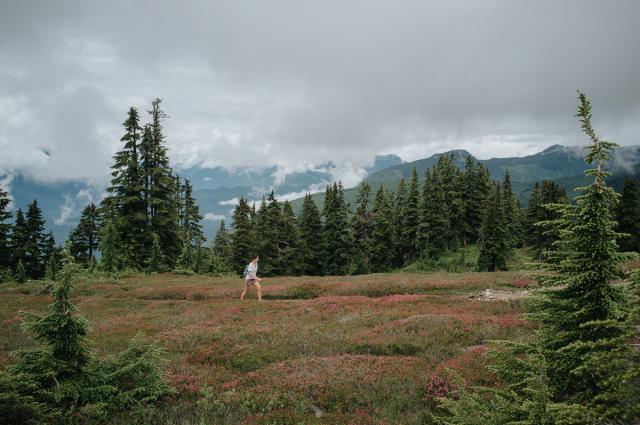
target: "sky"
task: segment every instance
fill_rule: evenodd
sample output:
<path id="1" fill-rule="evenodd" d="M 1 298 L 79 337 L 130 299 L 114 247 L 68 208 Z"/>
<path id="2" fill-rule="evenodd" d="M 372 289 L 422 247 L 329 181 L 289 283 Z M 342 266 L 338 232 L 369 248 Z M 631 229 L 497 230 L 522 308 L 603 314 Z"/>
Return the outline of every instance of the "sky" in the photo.
<path id="1" fill-rule="evenodd" d="M 373 0 L 95 1 L 0 0 L 0 175 L 18 171 L 40 181 L 78 180 L 99 183 L 107 182 L 112 154 L 117 150 L 128 108 L 135 105 L 146 117 L 152 98 L 159 97 L 168 116 L 165 127 L 171 160 L 178 166 L 264 167 L 277 164 L 280 175 L 311 168 L 331 159 L 349 174 L 372 163 L 374 155 L 393 153 L 409 161 L 452 149 L 466 149 L 480 158 L 528 155 L 553 144 L 584 145 L 575 117 L 577 89 L 586 92 L 594 104 L 594 124 L 600 135 L 623 145 L 640 144 L 640 1 L 548 0 L 441 0 Z"/>

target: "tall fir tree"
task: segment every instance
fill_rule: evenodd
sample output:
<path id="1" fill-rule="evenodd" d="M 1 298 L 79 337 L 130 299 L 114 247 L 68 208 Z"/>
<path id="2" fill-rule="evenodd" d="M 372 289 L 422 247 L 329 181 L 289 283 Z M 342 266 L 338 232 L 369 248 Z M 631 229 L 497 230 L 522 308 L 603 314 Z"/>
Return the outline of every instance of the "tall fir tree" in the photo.
<path id="1" fill-rule="evenodd" d="M 325 272 L 326 253 L 323 227 L 320 212 L 311 195 L 307 194 L 304 199 L 301 213 L 298 220 L 299 224 L 301 241 L 301 256 L 303 263 L 303 273 L 309 275 L 323 275 Z"/>
<path id="2" fill-rule="evenodd" d="M 280 262 L 281 266 L 280 273 L 283 274 L 296 276 L 302 274 L 303 270 L 303 262 L 301 256 L 301 241 L 300 232 L 296 217 L 291 204 L 287 199 L 282 204 L 282 209 L 281 228 L 279 237 L 280 241 Z"/>
<path id="3" fill-rule="evenodd" d="M 401 236 L 403 229 L 402 221 L 407 197 L 407 191 L 405 179 L 401 178 L 393 197 L 394 217 L 394 234 L 397 235 L 394 250 L 394 267 L 402 267 L 405 262 L 405 250 L 403 249 Z M 413 241 L 416 251 L 419 247 L 419 244 L 417 238 Z M 419 224 L 419 210 L 418 212 L 418 226 Z"/>
<path id="4" fill-rule="evenodd" d="M 231 271 L 232 257 L 232 248 L 230 236 L 225 226 L 224 220 L 221 220 L 220 224 L 214 238 L 213 239 L 211 248 L 212 252 L 212 264 L 216 264 L 210 272 L 215 273 L 225 273 Z"/>
<path id="5" fill-rule="evenodd" d="M 636 179 L 627 179 L 624 184 L 617 212 L 618 232 L 626 234 L 619 239 L 619 246 L 622 251 L 627 251 L 640 252 L 640 194 L 638 190 L 638 185 Z"/>
<path id="6" fill-rule="evenodd" d="M 509 240 L 509 243 L 512 248 L 517 247 L 522 245 L 523 239 L 521 217 L 522 217 L 518 200 L 513 191 L 510 175 L 507 169 L 505 171 L 502 183 L 503 208 L 505 224 Z"/>
<path id="7" fill-rule="evenodd" d="M 4 271 L 8 271 L 11 266 L 11 249 L 10 238 L 11 224 L 7 221 L 11 219 L 12 215 L 9 209 L 10 199 L 7 191 L 0 185 L 0 276 L 2 276 Z"/>
<path id="8" fill-rule="evenodd" d="M 584 193 L 576 198 L 576 205 L 556 205 L 555 209 L 561 215 L 554 222 L 560 236 L 553 251 L 548 254 L 549 261 L 542 266 L 544 272 L 539 278 L 542 284 L 549 287 L 534 303 L 531 318 L 543 324 L 539 332 L 544 356 L 548 366 L 551 395 L 559 415 L 572 419 L 574 423 L 605 423 L 615 419 L 623 423 L 630 423 L 640 415 L 640 406 L 629 406 L 625 400 L 608 397 L 613 388 L 630 385 L 625 379 L 625 373 L 616 362 L 601 362 L 616 350 L 628 345 L 621 322 L 625 312 L 623 308 L 625 297 L 623 288 L 614 284 L 618 277 L 618 265 L 623 258 L 617 250 L 615 224 L 612 214 L 617 203 L 616 193 L 606 183 L 607 172 L 604 166 L 616 144 L 599 139 L 591 125 L 591 104 L 584 94 L 579 93 L 580 104 L 577 115 L 583 130 L 592 143 L 587 146 L 586 162 L 594 166 L 585 173 L 593 179 L 591 185 L 580 190 Z"/>
<path id="9" fill-rule="evenodd" d="M 262 273 L 266 276 L 280 275 L 283 265 L 281 255 L 281 243 L 280 239 L 282 228 L 282 209 L 280 204 L 277 200 L 273 191 L 271 191 L 266 199 L 262 203 L 257 213 L 256 233 L 259 246 L 260 266 Z"/>
<path id="10" fill-rule="evenodd" d="M 457 248 L 464 242 L 465 224 L 464 202 L 462 197 L 463 183 L 463 176 L 459 169 L 454 162 L 454 154 L 440 156 L 436 165 L 438 179 L 442 192 L 443 201 L 446 208 L 449 223 L 447 243 L 447 248 Z"/>
<path id="11" fill-rule="evenodd" d="M 100 222 L 100 216 L 97 207 L 92 203 L 83 209 L 78 225 L 76 227 L 69 236 L 70 244 L 70 251 L 78 263 L 88 267 L 94 260 L 94 256 L 99 244 Z"/>
<path id="12" fill-rule="evenodd" d="M 444 400 L 444 413 L 437 423 L 452 425 L 487 424 L 558 425 L 637 424 L 640 413 L 638 386 L 640 379 L 640 352 L 631 345 L 638 336 L 640 274 L 635 273 L 630 286 L 616 284 L 618 263 L 624 258 L 617 250 L 615 224 L 612 214 L 617 201 L 615 192 L 607 185 L 605 164 L 615 144 L 598 139 L 591 125 L 591 106 L 587 98 L 580 92 L 579 116 L 583 130 L 591 140 L 585 160 L 594 166 L 585 173 L 593 179 L 590 186 L 581 188 L 583 194 L 577 197 L 575 205 L 561 203 L 550 206 L 558 215 L 547 224 L 556 227 L 559 238 L 554 244 L 554 249 L 548 253 L 535 276 L 545 289 L 528 303 L 529 319 L 539 322 L 536 338 L 528 343 L 501 342 L 499 349 L 490 351 L 491 369 L 501 382 L 500 387 L 458 391 L 457 400 Z M 541 198 L 540 186 L 535 189 L 535 196 Z"/>
<path id="13" fill-rule="evenodd" d="M 143 147 L 143 161 L 149 161 L 143 164 L 143 169 L 145 174 L 147 209 L 150 219 L 150 228 L 160 239 L 165 259 L 169 266 L 173 267 L 182 247 L 179 224 L 179 203 L 177 199 L 175 180 L 170 167 L 166 148 L 164 144 L 163 122 L 167 115 L 160 109 L 161 99 L 157 98 L 152 102 L 152 109 L 148 112 L 151 116 L 151 123 L 145 130 L 141 147 Z"/>
<path id="14" fill-rule="evenodd" d="M 25 259 L 24 264 L 28 278 L 38 279 L 44 276 L 45 266 L 47 258 L 45 250 L 46 246 L 46 236 L 44 232 L 45 221 L 42 214 L 42 210 L 38 207 L 36 200 L 29 204 L 25 218 L 26 220 L 26 230 L 27 236 L 25 250 Z"/>
<path id="15" fill-rule="evenodd" d="M 241 274 L 248 263 L 258 253 L 258 249 L 254 232 L 252 216 L 252 209 L 248 204 L 246 199 L 241 197 L 238 204 L 234 210 L 232 227 L 233 231 L 231 235 L 231 245 L 232 257 L 231 266 L 236 273 Z"/>
<path id="16" fill-rule="evenodd" d="M 18 263 L 22 263 L 23 267 L 26 260 L 26 250 L 28 242 L 28 233 L 26 220 L 22 210 L 18 209 L 16 213 L 16 218 L 11 230 L 10 244 L 11 256 L 11 266 L 14 271 L 17 269 Z"/>
<path id="17" fill-rule="evenodd" d="M 145 246 L 147 235 L 147 212 L 143 197 L 144 185 L 144 178 L 143 171 L 140 165 L 141 130 L 137 108 L 131 107 L 128 112 L 128 116 L 123 125 L 125 132 L 121 139 L 124 144 L 122 150 L 116 153 L 114 157 L 114 164 L 111 168 L 112 174 L 111 186 L 108 190 L 109 195 L 104 202 L 115 212 L 114 217 L 116 227 L 123 245 L 122 249 L 125 261 L 131 266 L 138 267 L 143 266 L 145 255 Z M 89 257 L 84 259 L 85 264 L 91 261 Z"/>
<path id="18" fill-rule="evenodd" d="M 348 206 L 345 199 L 342 183 L 340 182 L 328 187 L 325 196 L 324 212 L 325 222 L 325 238 L 327 246 L 327 273 L 331 275 L 344 275 L 352 272 L 353 244 L 353 235 L 350 227 Z"/>
<path id="19" fill-rule="evenodd" d="M 444 192 L 437 168 L 434 166 L 432 172 L 427 171 L 425 175 L 425 180 L 423 190 L 423 201 L 421 207 L 421 218 L 418 236 L 421 244 L 422 256 L 430 258 L 438 258 L 441 253 L 447 249 L 448 245 L 448 232 L 450 225 L 447 205 L 445 203 L 445 199 Z"/>
<path id="20" fill-rule="evenodd" d="M 371 187 L 365 179 L 358 187 L 358 193 L 356 201 L 357 208 L 351 219 L 351 226 L 353 230 L 353 234 L 355 246 L 355 274 L 365 274 L 369 272 L 370 251 L 372 227 L 372 220 L 369 203 Z"/>
<path id="21" fill-rule="evenodd" d="M 402 227 L 398 234 L 399 238 L 399 246 L 402 253 L 403 263 L 415 259 L 418 255 L 418 251 L 419 245 L 417 241 L 418 230 L 420 222 L 420 189 L 416 167 L 414 167 L 411 174 L 411 178 L 405 202 L 401 212 L 400 222 Z"/>
<path id="22" fill-rule="evenodd" d="M 373 222 L 372 229 L 371 245 L 370 249 L 371 253 L 371 270 L 375 272 L 385 272 L 390 270 L 393 264 L 394 256 L 393 248 L 395 244 L 395 239 L 393 221 L 393 207 L 388 193 L 381 184 L 376 196 L 372 213 Z"/>
<path id="23" fill-rule="evenodd" d="M 556 209 L 548 208 L 547 205 L 560 204 L 569 204 L 564 189 L 554 182 L 546 180 L 541 185 L 536 183 L 530 196 L 526 214 L 527 218 L 527 240 L 535 249 L 535 258 L 541 259 L 545 251 L 551 250 L 555 241 L 559 239 L 559 232 L 552 227 L 550 228 L 540 223 L 552 222 L 561 216 Z"/>
<path id="24" fill-rule="evenodd" d="M 479 246 L 480 250 L 476 267 L 477 271 L 498 271 L 507 269 L 507 260 L 510 255 L 510 236 L 508 232 L 508 227 L 505 218 L 505 214 L 500 185 L 496 183 L 492 195 L 487 201 L 483 223 L 480 234 Z"/>
<path id="25" fill-rule="evenodd" d="M 469 155 L 466 160 L 465 169 L 461 179 L 462 181 L 462 186 L 464 217 L 464 224 L 465 234 L 463 240 L 463 244 L 472 244 L 477 242 L 479 238 L 484 216 L 484 208 L 486 204 L 486 200 L 491 192 L 491 184 L 489 172 L 482 164 L 475 162 Z"/>
<path id="26" fill-rule="evenodd" d="M 193 188 L 189 180 L 185 178 L 184 185 L 184 190 L 183 209 L 182 214 L 184 218 L 182 224 L 184 229 L 184 233 L 191 236 L 193 245 L 205 240 L 204 234 L 203 234 L 201 222 L 203 218 L 199 211 L 199 208 L 193 196 Z"/>

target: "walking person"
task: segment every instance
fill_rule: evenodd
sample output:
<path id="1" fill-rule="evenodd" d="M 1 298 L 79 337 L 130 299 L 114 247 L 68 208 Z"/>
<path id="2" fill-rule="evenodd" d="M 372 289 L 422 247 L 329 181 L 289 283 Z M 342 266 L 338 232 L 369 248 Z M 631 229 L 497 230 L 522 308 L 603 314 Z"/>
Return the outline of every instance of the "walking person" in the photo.
<path id="1" fill-rule="evenodd" d="M 245 267 L 244 276 L 244 283 L 245 287 L 240 297 L 241 301 L 246 295 L 248 290 L 251 286 L 255 286 L 257 290 L 258 298 L 260 302 L 262 301 L 261 296 L 261 289 L 260 282 L 262 279 L 257 277 L 258 266 L 259 256 L 257 256 L 251 260 L 251 262 Z"/>

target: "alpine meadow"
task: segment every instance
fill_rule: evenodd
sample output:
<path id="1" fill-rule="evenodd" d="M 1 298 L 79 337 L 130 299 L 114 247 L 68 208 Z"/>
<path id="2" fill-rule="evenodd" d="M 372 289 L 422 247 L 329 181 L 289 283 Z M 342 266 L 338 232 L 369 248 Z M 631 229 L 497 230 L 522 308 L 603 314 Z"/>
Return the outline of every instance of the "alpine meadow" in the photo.
<path id="1" fill-rule="evenodd" d="M 148 2 L 6 1 L 0 2 L 0 326 L 0 424 L 529 425 L 640 425 L 640 68 L 638 2 L 554 1 L 364 2 Z"/>

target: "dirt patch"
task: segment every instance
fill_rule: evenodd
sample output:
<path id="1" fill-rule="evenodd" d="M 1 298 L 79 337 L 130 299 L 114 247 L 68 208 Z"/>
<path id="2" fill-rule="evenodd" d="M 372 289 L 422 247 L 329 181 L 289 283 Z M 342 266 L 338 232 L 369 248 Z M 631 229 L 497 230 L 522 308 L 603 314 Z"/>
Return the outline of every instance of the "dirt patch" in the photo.
<path id="1" fill-rule="evenodd" d="M 499 300 L 508 300 L 519 299 L 528 296 L 531 292 L 527 290 L 510 291 L 508 290 L 503 290 L 491 289 L 487 288 L 483 293 L 470 295 L 469 298 L 477 299 L 486 301 Z"/>

